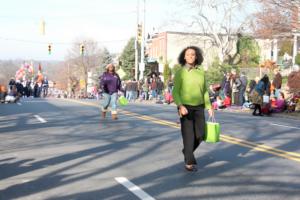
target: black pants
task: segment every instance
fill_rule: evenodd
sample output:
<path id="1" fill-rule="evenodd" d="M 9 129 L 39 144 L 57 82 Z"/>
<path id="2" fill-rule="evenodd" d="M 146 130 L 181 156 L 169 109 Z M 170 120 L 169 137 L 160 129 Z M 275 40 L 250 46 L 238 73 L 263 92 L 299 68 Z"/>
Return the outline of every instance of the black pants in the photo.
<path id="1" fill-rule="evenodd" d="M 259 104 L 254 104 L 254 109 L 253 114 L 255 115 L 258 108 L 259 113 L 257 114 L 261 115 L 262 113 L 261 105 Z"/>
<path id="2" fill-rule="evenodd" d="M 205 121 L 204 108 L 202 105 L 198 106 L 189 106 L 185 105 L 188 111 L 188 114 L 184 116 L 180 119 L 181 123 L 181 129 L 183 141 L 183 147 L 184 147 L 182 151 L 184 155 L 184 159 L 186 164 L 190 165 L 193 164 L 197 164 L 196 160 L 193 153 L 203 140 L 205 132 Z"/>

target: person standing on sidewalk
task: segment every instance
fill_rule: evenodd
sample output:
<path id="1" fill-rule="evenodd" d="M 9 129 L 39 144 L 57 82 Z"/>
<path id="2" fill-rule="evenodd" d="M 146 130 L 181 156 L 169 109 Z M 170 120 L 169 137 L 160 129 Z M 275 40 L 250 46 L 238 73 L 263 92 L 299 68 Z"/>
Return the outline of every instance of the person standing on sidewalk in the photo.
<path id="1" fill-rule="evenodd" d="M 281 90 L 282 82 L 282 77 L 280 73 L 278 68 L 275 68 L 274 70 L 274 74 L 275 76 L 273 80 L 272 84 L 274 87 L 274 94 L 276 98 L 278 98 L 280 94 Z"/>
<path id="2" fill-rule="evenodd" d="M 130 102 L 133 98 L 133 79 L 132 81 L 131 79 L 127 81 L 125 89 L 126 91 L 126 99 Z"/>
<path id="3" fill-rule="evenodd" d="M 114 120 L 118 119 L 117 116 L 117 103 L 118 91 L 121 90 L 121 81 L 119 76 L 115 71 L 115 67 L 113 64 L 109 64 L 106 66 L 106 70 L 100 78 L 100 87 L 102 88 L 103 94 L 102 111 L 102 118 L 106 117 L 107 110 L 110 104 L 111 104 L 111 109 L 112 119 Z"/>
<path id="4" fill-rule="evenodd" d="M 248 83 L 248 80 L 245 74 L 245 72 L 242 72 L 240 77 L 241 85 L 239 89 L 239 105 L 242 106 L 243 106 L 243 105 L 245 102 L 245 94 Z"/>
<path id="5" fill-rule="evenodd" d="M 203 63 L 203 58 L 201 50 L 197 47 L 193 46 L 189 46 L 182 51 L 179 56 L 178 60 L 182 68 L 177 71 L 175 75 L 173 92 L 172 92 L 175 102 L 178 107 L 178 111 L 180 116 L 182 139 L 183 137 L 183 149 L 182 151 L 184 155 L 185 165 L 185 169 L 189 171 L 197 171 L 197 163 L 193 153 L 202 141 L 204 137 L 205 131 L 205 120 L 204 109 L 208 109 L 209 116 L 212 117 L 214 114 L 210 101 L 208 92 L 206 84 L 205 74 L 203 69 L 200 65 Z"/>
<path id="6" fill-rule="evenodd" d="M 269 77 L 266 75 L 264 75 L 264 76 L 258 83 L 255 87 L 252 93 L 252 95 L 251 100 L 254 106 L 254 110 L 252 114 L 252 115 L 257 116 L 263 116 L 262 111 L 263 99 L 263 95 L 267 93 L 268 93 L 269 88 L 270 86 L 269 81 Z M 258 115 L 256 112 L 258 109 Z"/>
<path id="7" fill-rule="evenodd" d="M 134 103 L 137 98 L 138 96 L 138 81 L 135 79 L 133 79 L 132 84 L 132 99 Z"/>

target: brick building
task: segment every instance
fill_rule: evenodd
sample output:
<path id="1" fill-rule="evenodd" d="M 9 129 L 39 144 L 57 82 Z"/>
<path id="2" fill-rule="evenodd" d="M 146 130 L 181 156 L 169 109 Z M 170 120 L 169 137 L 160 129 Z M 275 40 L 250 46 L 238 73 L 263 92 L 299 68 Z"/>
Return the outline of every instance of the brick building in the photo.
<path id="1" fill-rule="evenodd" d="M 213 46 L 211 39 L 207 35 L 194 33 L 174 32 L 167 31 L 167 32 L 156 33 L 148 40 L 147 45 L 147 49 L 148 61 L 161 63 L 159 71 L 162 72 L 163 68 L 161 64 L 166 62 L 170 63 L 170 68 L 177 64 L 177 59 L 179 54 L 184 48 L 188 46 L 193 45 L 200 47 L 203 51 L 204 55 L 204 62 L 203 64 L 205 68 L 210 65 L 216 57 L 218 57 L 220 51 L 214 44 Z M 273 40 L 269 39 L 256 39 L 257 42 L 261 50 L 260 58 L 264 60 L 268 59 L 272 59 L 272 49 L 274 46 L 273 44 L 272 46 Z M 230 54 L 232 55 L 236 53 L 236 48 L 237 36 L 232 36 L 236 38 L 232 42 Z"/>

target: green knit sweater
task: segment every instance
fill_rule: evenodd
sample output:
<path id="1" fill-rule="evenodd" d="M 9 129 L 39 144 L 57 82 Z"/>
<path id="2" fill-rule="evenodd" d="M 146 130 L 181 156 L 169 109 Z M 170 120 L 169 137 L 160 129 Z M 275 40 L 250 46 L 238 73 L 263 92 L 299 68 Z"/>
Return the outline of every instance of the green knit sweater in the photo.
<path id="1" fill-rule="evenodd" d="M 176 105 L 189 105 L 193 106 L 204 105 L 206 109 L 210 109 L 211 107 L 210 99 L 209 98 L 209 94 L 207 90 L 205 77 L 205 73 L 202 67 L 201 66 L 197 66 L 197 67 L 190 70 L 186 67 L 183 67 L 176 72 L 174 80 L 174 86 L 172 94 Z"/>

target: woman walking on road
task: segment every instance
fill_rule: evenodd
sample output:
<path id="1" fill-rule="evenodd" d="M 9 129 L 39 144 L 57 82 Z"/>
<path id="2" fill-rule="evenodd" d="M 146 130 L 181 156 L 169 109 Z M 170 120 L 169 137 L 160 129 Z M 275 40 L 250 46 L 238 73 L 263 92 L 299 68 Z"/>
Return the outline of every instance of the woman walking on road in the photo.
<path id="1" fill-rule="evenodd" d="M 106 117 L 107 110 L 110 104 L 111 104 L 111 109 L 112 119 L 114 120 L 118 119 L 117 116 L 117 103 L 118 91 L 121 90 L 121 81 L 119 76 L 115 71 L 115 67 L 113 64 L 109 64 L 106 66 L 106 70 L 100 78 L 100 86 L 103 92 L 103 99 L 104 97 L 102 104 L 102 118 Z"/>
<path id="2" fill-rule="evenodd" d="M 184 49 L 180 54 L 178 60 L 182 68 L 178 70 L 175 75 L 173 92 L 172 92 L 175 102 L 178 107 L 178 111 L 180 116 L 182 139 L 183 137 L 183 149 L 182 151 L 184 155 L 185 165 L 186 170 L 191 171 L 197 171 L 197 163 L 193 153 L 202 141 L 204 137 L 205 131 L 205 120 L 204 109 L 208 109 L 209 116 L 212 117 L 214 114 L 210 101 L 208 91 L 206 85 L 205 74 L 203 69 L 200 65 L 202 64 L 203 60 L 202 52 L 199 48 L 194 46 L 191 46 Z"/>

